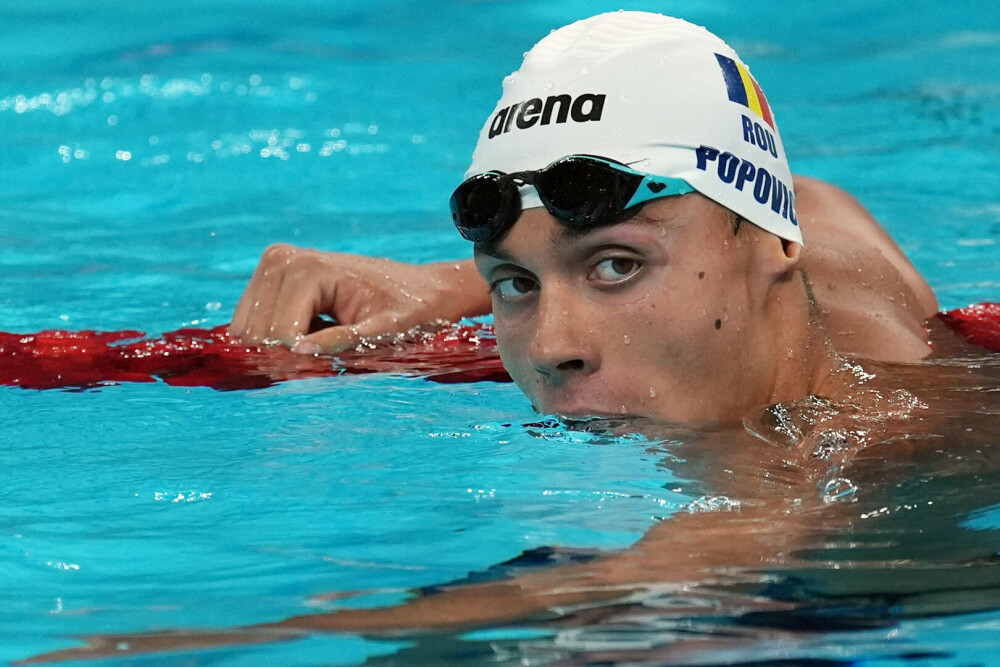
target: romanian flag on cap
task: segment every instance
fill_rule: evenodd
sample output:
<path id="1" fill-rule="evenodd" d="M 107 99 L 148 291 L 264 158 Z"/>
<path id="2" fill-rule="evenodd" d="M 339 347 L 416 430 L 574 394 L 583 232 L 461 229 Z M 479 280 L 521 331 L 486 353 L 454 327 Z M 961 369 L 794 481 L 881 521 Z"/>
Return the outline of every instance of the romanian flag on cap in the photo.
<path id="1" fill-rule="evenodd" d="M 774 121 L 768 104 L 763 92 L 744 65 L 723 55 L 715 54 L 725 80 L 727 87 L 729 99 L 750 109 L 774 129 Z"/>

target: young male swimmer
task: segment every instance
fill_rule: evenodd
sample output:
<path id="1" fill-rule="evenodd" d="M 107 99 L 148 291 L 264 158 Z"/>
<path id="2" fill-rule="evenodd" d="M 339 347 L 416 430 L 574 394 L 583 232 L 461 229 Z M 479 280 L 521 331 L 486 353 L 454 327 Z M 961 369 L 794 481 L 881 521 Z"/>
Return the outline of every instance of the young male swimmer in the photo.
<path id="1" fill-rule="evenodd" d="M 493 311 L 504 365 L 540 411 L 570 416 L 631 415 L 675 422 L 737 420 L 768 404 L 850 391 L 838 353 L 891 362 L 919 360 L 930 352 L 922 322 L 938 310 L 933 292 L 860 204 L 830 185 L 790 175 L 780 135 L 763 93 L 733 49 L 701 28 L 659 15 L 625 11 L 587 19 L 551 33 L 528 53 L 521 68 L 505 81 L 502 99 L 482 131 L 468 176 L 451 197 L 455 225 L 475 246 L 475 261 L 421 266 L 280 246 L 269 248 L 237 308 L 231 331 L 249 341 L 280 341 L 302 352 L 332 352 L 416 325 Z M 842 528 L 846 518 L 816 492 L 821 475 L 872 443 L 913 443 L 892 430 L 913 427 L 908 410 L 927 407 L 893 393 L 894 410 L 856 431 L 829 429 L 836 441 L 824 444 L 821 434 L 778 448 L 737 429 L 713 439 L 708 431 L 684 458 L 715 461 L 699 471 L 745 503 L 738 513 L 680 513 L 653 527 L 632 549 L 583 564 L 549 569 L 494 583 L 452 587 L 397 607 L 318 614 L 232 631 L 96 637 L 85 647 L 39 656 L 38 661 L 272 641 L 312 632 L 465 627 L 546 615 L 557 606 L 592 604 L 665 583 L 687 582 L 781 562 L 797 547 Z M 340 325 L 309 334 L 310 320 L 322 313 L 333 315 Z M 860 410 L 885 398 L 871 391 L 852 405 Z M 857 442 L 840 441 L 843 432 L 863 434 Z M 814 421 L 852 416 L 811 414 Z M 884 469 L 872 477 L 888 484 Z"/>
<path id="2" fill-rule="evenodd" d="M 735 52 L 708 31 L 676 19 L 638 12 L 619 12 L 584 20 L 552 33 L 528 52 L 520 69 L 505 80 L 502 97 L 482 131 L 467 178 L 451 199 L 458 231 L 476 243 L 475 262 L 448 263 L 420 267 L 283 246 L 269 248 L 235 311 L 230 332 L 248 341 L 277 341 L 303 352 L 334 352 L 421 324 L 493 311 L 499 348 L 505 367 L 540 411 L 570 416 L 627 414 L 681 421 L 739 418 L 753 407 L 830 391 L 835 352 L 888 361 L 920 360 L 929 350 L 922 322 L 938 311 L 934 294 L 897 247 L 858 202 L 830 185 L 791 176 L 778 129 L 763 92 Z M 340 325 L 309 334 L 310 322 L 319 314 L 332 314 Z"/>

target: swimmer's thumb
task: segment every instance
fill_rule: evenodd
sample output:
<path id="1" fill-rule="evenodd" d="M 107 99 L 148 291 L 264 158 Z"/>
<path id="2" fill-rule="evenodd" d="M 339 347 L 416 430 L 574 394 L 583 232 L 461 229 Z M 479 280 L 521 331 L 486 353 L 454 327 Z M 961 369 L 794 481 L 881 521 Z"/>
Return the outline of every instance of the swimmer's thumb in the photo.
<path id="1" fill-rule="evenodd" d="M 334 354 L 356 347 L 365 340 L 378 342 L 382 336 L 402 331 L 398 318 L 394 318 L 387 314 L 379 314 L 371 318 L 354 324 L 333 326 L 315 332 L 299 339 L 292 347 L 292 351 L 301 354 Z"/>
<path id="2" fill-rule="evenodd" d="M 335 354 L 356 347 L 364 336 L 357 326 L 340 325 L 326 328 L 298 339 L 292 347 L 292 351 L 299 354 L 311 355 L 320 354 Z"/>

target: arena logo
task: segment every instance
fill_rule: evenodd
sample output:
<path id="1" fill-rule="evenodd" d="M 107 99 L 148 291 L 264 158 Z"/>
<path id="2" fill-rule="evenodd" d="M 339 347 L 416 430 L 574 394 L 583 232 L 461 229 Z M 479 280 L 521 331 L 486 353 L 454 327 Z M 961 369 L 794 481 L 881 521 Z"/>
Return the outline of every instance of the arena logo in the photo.
<path id="1" fill-rule="evenodd" d="M 752 184 L 752 192 L 755 200 L 761 205 L 769 205 L 773 212 L 788 220 L 797 227 L 798 223 L 795 210 L 793 190 L 763 167 L 759 168 L 748 160 L 742 159 L 729 152 L 720 152 L 718 149 L 703 145 L 696 149 L 697 162 L 696 166 L 699 170 L 707 171 L 710 161 L 715 163 L 718 177 L 723 183 L 730 184 L 741 192 L 748 184 Z"/>
<path id="2" fill-rule="evenodd" d="M 565 123 L 569 118 L 578 123 L 601 120 L 606 94 L 583 93 L 574 99 L 568 94 L 549 96 L 544 101 L 539 98 L 534 98 L 504 108 L 498 111 L 491 122 L 488 138 L 493 138 L 509 131 L 515 126 L 519 129 L 528 129 L 535 125 L 549 125 L 555 115 L 555 123 Z"/>

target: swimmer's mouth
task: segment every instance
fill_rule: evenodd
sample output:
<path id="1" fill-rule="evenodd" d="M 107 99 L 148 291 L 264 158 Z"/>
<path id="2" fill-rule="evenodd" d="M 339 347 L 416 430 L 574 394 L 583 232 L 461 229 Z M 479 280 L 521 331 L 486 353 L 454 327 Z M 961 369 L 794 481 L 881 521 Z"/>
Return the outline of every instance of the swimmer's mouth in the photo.
<path id="1" fill-rule="evenodd" d="M 540 413 L 552 415 L 565 422 L 585 422 L 599 420 L 617 420 L 637 418 L 642 417 L 628 412 L 612 411 L 602 409 L 582 408 L 541 410 L 536 404 L 533 408 Z"/>

